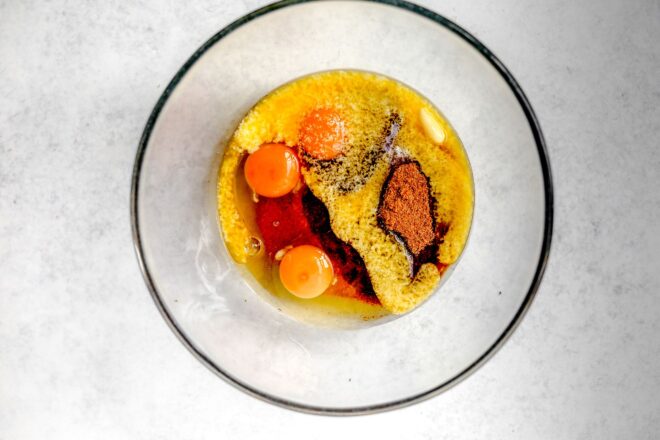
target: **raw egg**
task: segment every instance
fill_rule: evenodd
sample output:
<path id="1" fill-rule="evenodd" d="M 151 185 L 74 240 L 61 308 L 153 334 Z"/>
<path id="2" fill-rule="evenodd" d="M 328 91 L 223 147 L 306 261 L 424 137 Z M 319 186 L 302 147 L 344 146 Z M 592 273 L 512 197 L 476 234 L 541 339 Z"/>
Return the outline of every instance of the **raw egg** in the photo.
<path id="1" fill-rule="evenodd" d="M 289 250 L 284 256 L 280 264 L 279 271 L 280 279 L 285 288 L 294 295 L 301 298 L 313 298 L 322 294 L 331 284 L 334 277 L 334 273 L 331 261 L 325 252 L 317 247 L 309 245 L 301 245 Z"/>
<path id="2" fill-rule="evenodd" d="M 324 160 L 328 160 L 334 158 L 344 151 L 346 140 L 346 131 L 344 121 L 336 110 L 329 108 L 321 108 L 310 111 L 303 119 L 299 129 L 299 142 L 301 146 L 308 154 L 317 159 Z"/>
<path id="3" fill-rule="evenodd" d="M 298 183 L 300 174 L 299 167 L 299 163 L 296 155 L 292 149 L 282 144 L 270 143 L 262 145 L 258 150 L 249 155 L 245 163 L 244 171 L 245 177 L 250 187 L 259 195 L 273 198 L 282 196 L 288 193 L 294 189 Z"/>

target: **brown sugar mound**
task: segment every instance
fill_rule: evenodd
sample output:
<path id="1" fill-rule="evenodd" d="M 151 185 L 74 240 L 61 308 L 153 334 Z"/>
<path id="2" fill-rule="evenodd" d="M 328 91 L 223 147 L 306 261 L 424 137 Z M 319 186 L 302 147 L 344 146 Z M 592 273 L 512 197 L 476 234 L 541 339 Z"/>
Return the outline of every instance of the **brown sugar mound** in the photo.
<path id="1" fill-rule="evenodd" d="M 411 266 L 410 277 L 414 277 L 422 264 L 429 262 L 434 262 L 437 258 L 437 236 L 435 232 L 435 221 L 433 215 L 433 201 L 430 194 L 430 186 L 427 178 L 423 173 L 418 162 L 410 161 L 405 161 L 393 165 L 383 187 L 378 212 L 378 221 L 381 228 L 394 235 L 405 247 Z"/>

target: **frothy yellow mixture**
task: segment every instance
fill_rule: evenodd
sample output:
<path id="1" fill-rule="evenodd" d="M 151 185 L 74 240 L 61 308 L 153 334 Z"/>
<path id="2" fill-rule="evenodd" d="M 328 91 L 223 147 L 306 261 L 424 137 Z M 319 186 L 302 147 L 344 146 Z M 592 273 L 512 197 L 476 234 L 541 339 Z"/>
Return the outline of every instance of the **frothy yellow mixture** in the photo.
<path id="1" fill-rule="evenodd" d="M 431 196 L 435 199 L 435 222 L 448 227 L 438 251 L 438 262 L 448 266 L 456 262 L 465 245 L 471 222 L 474 196 L 470 166 L 460 140 L 448 122 L 427 100 L 411 89 L 391 79 L 376 74 L 354 71 L 331 71 L 308 76 L 284 85 L 263 98 L 243 119 L 229 143 L 220 169 L 218 185 L 218 206 L 222 232 L 231 255 L 239 263 L 246 263 L 249 256 L 249 240 L 255 233 L 253 222 L 241 215 L 235 180 L 243 156 L 270 142 L 284 143 L 291 147 L 297 147 L 301 120 L 314 109 L 334 108 L 345 122 L 348 148 L 332 167 L 311 165 L 302 169 L 304 180 L 314 194 L 328 209 L 332 230 L 342 240 L 352 245 L 364 260 L 375 292 L 384 308 L 390 312 L 398 314 L 411 310 L 430 295 L 438 284 L 441 274 L 433 263 L 424 264 L 411 281 L 408 258 L 402 245 L 377 224 L 377 211 L 381 191 L 389 170 L 391 155 L 382 154 L 384 134 L 393 115 L 400 119 L 400 127 L 392 146 L 395 153 L 419 162 L 422 171 L 429 179 Z M 420 114 L 426 108 L 439 123 L 445 136 L 441 144 L 434 143 L 424 129 Z"/>

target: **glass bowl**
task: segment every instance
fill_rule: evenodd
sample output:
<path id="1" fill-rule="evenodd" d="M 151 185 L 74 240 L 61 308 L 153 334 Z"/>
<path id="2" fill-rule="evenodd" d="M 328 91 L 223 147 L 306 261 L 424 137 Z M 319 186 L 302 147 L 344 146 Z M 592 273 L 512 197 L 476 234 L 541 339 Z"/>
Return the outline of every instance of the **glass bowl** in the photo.
<path id="1" fill-rule="evenodd" d="M 392 0 L 376 2 L 348 1 L 282 1 L 252 12 L 220 31 L 194 53 L 168 85 L 149 118 L 138 149 L 132 181 L 131 211 L 134 243 L 145 281 L 163 317 L 186 347 L 213 372 L 247 393 L 287 408 L 323 414 L 360 414 L 395 408 L 416 402 L 444 391 L 481 366 L 515 330 L 536 293 L 548 256 L 552 225 L 552 182 L 542 134 L 532 109 L 518 84 L 499 60 L 472 35 L 444 17 L 410 3 Z M 229 257 L 219 232 L 216 210 L 216 175 L 226 143 L 244 114 L 265 94 L 288 81 L 315 72 L 333 69 L 365 70 L 387 75 L 416 89 L 442 111 L 462 139 L 472 167 L 475 189 L 475 208 L 469 241 L 452 275 L 430 299 L 412 312 L 376 325 L 345 329 L 317 326 L 295 320 L 262 299 L 259 285 Z"/>

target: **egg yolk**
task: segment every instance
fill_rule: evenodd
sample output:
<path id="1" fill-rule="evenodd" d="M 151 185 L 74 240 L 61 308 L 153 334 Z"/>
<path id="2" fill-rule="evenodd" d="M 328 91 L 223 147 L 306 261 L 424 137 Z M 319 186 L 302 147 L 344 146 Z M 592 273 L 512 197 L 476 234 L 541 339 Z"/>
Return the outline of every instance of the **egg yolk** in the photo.
<path id="1" fill-rule="evenodd" d="M 324 160 L 329 160 L 339 155 L 344 151 L 346 140 L 346 131 L 344 122 L 339 114 L 336 110 L 328 108 L 320 108 L 312 111 L 304 117 L 299 128 L 299 141 L 300 145 L 308 154 L 317 159 Z"/>
<path id="2" fill-rule="evenodd" d="M 280 279 L 285 288 L 294 295 L 301 298 L 313 298 L 322 294 L 332 283 L 334 276 L 332 264 L 326 253 L 317 247 L 309 245 L 302 245 L 292 249 L 285 254 L 280 264 L 279 271 Z"/>
<path id="3" fill-rule="evenodd" d="M 259 149 L 249 155 L 245 163 L 244 172 L 247 182 L 252 189 L 259 195 L 273 198 L 282 196 L 293 190 L 297 185 L 299 178 L 299 163 L 296 155 L 292 149 L 283 144 L 271 143 L 262 145 Z"/>

